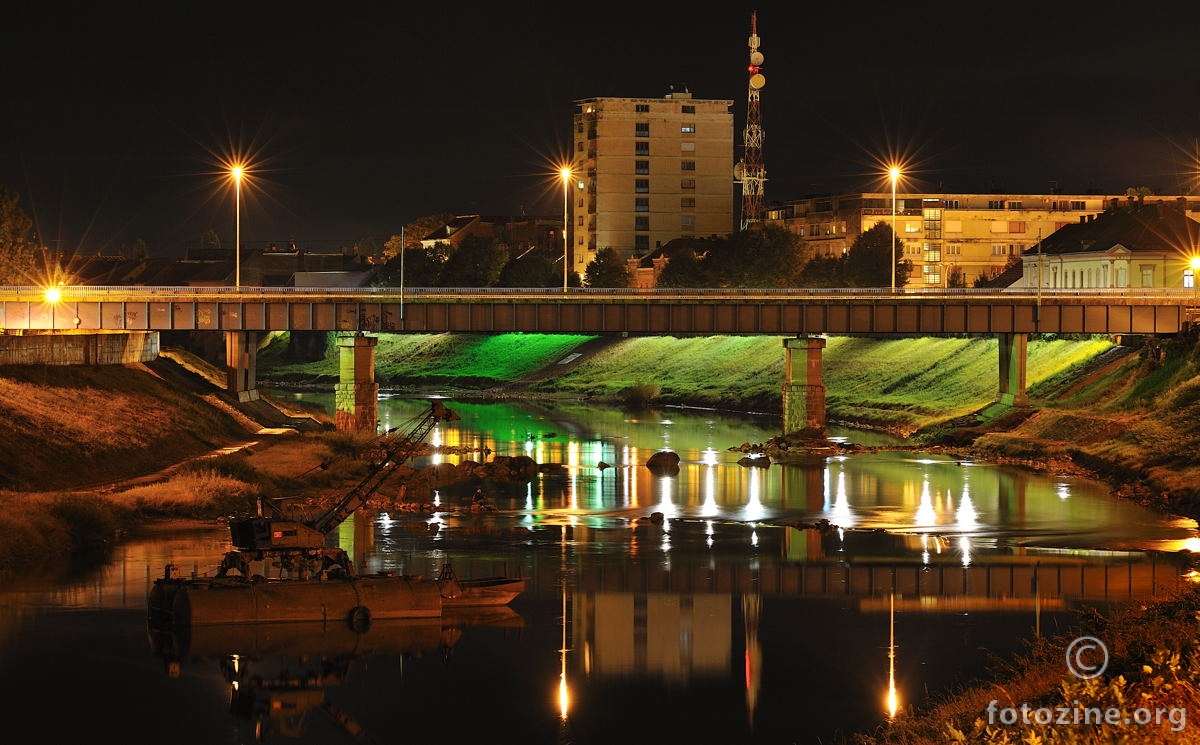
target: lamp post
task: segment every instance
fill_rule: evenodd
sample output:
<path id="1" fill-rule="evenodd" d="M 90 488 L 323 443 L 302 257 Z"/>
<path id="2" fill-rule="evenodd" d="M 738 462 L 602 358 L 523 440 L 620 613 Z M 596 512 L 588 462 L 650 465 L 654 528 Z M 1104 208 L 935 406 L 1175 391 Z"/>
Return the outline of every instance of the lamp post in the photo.
<path id="1" fill-rule="evenodd" d="M 567 234 L 569 217 L 568 213 L 569 199 L 569 186 L 571 182 L 572 172 L 570 166 L 565 166 L 559 170 L 563 185 L 563 293 L 567 292 L 568 288 L 568 238 Z"/>
<path id="2" fill-rule="evenodd" d="M 1198 273 L 1200 273 L 1200 256 L 1193 256 L 1189 262 L 1190 267 L 1192 271 L 1192 283 L 1194 303 L 1196 302 L 1197 292 L 1197 283 Z"/>
<path id="3" fill-rule="evenodd" d="M 894 166 L 889 169 L 889 175 L 891 183 L 892 199 L 892 210 L 891 221 L 892 239 L 891 262 L 891 290 L 894 295 L 896 288 L 896 245 L 897 241 L 896 228 L 896 197 L 897 183 L 900 173 L 900 169 Z"/>
<path id="4" fill-rule="evenodd" d="M 240 288 L 241 284 L 240 279 L 240 219 L 241 185 L 244 172 L 243 166 L 239 165 L 235 165 L 231 167 L 230 172 L 235 184 L 235 287 Z"/>

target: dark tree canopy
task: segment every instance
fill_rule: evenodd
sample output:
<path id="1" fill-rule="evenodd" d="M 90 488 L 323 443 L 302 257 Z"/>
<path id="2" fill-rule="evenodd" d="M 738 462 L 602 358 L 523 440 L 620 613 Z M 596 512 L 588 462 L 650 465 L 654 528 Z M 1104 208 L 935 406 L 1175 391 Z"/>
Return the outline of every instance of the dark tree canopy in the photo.
<path id="1" fill-rule="evenodd" d="M 47 279 L 36 275 L 42 270 L 44 262 L 38 262 L 38 254 L 45 254 L 44 249 L 36 245 L 29 237 L 33 227 L 32 221 L 19 206 L 19 194 L 7 192 L 4 187 L 0 187 L 0 284 L 15 285 L 30 285 L 43 284 Z"/>
<path id="2" fill-rule="evenodd" d="M 605 247 L 598 250 L 595 258 L 586 268 L 584 276 L 584 282 L 587 287 L 604 288 L 625 288 L 630 286 L 631 278 L 627 264 L 612 247 Z"/>
<path id="3" fill-rule="evenodd" d="M 501 270 L 497 286 L 504 287 L 517 287 L 544 288 L 561 286 L 562 277 L 560 269 L 542 253 L 537 251 L 530 251 L 509 261 Z"/>
<path id="4" fill-rule="evenodd" d="M 451 252 L 447 261 L 443 268 L 438 284 L 443 287 L 488 287 L 496 285 L 499 279 L 501 270 L 508 260 L 508 249 L 495 239 L 481 236 L 471 235 L 463 239 L 459 246 Z"/>

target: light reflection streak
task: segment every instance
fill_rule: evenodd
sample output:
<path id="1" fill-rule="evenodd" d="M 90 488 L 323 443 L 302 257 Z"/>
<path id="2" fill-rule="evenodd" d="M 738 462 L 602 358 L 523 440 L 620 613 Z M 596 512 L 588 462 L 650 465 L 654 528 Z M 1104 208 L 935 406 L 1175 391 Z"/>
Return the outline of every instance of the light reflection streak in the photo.
<path id="1" fill-rule="evenodd" d="M 889 650 L 888 654 L 889 666 L 888 678 L 887 709 L 889 720 L 895 719 L 898 709 L 898 696 L 896 688 L 895 667 L 895 625 L 894 621 L 895 611 L 895 593 L 891 592 L 889 599 Z"/>
<path id="2" fill-rule="evenodd" d="M 1057 495 L 1060 499 L 1064 500 L 1068 499 L 1071 495 L 1070 485 L 1065 483 L 1059 483 L 1055 486 Z"/>
<path id="3" fill-rule="evenodd" d="M 962 558 L 962 567 L 969 567 L 971 563 L 971 545 L 970 538 L 965 535 L 959 536 L 959 548 Z"/>
<path id="4" fill-rule="evenodd" d="M 848 498 L 846 487 L 845 472 L 840 471 L 837 475 L 837 484 L 832 512 L 834 520 L 838 525 L 845 527 L 853 527 L 854 523 Z"/>
<path id="5" fill-rule="evenodd" d="M 932 503 L 929 480 L 923 480 L 918 507 L 915 516 L 915 525 L 918 527 L 927 527 L 936 525 L 937 521 L 937 515 Z"/>
<path id="6" fill-rule="evenodd" d="M 978 513 L 969 494 L 965 489 L 963 495 L 956 512 L 956 520 L 961 529 L 969 531 L 977 529 L 978 525 Z"/>

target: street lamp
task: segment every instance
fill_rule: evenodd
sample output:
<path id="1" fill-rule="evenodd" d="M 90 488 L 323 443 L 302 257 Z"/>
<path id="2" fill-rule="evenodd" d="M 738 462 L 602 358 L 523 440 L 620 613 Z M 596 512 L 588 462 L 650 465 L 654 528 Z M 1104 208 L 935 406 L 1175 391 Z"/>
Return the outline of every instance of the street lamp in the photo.
<path id="1" fill-rule="evenodd" d="M 244 167 L 239 164 L 234 164 L 230 170 L 230 174 L 234 181 L 235 185 L 235 287 L 240 288 L 240 215 L 241 193 L 241 185 L 244 174 Z"/>
<path id="2" fill-rule="evenodd" d="M 571 182 L 572 175 L 572 171 L 569 166 L 565 166 L 560 169 L 560 174 L 563 184 L 563 293 L 567 292 L 568 286 L 568 224 L 569 186 Z"/>
<path id="3" fill-rule="evenodd" d="M 896 199 L 897 181 L 900 175 L 900 169 L 894 166 L 889 169 L 889 176 L 891 181 L 892 201 L 891 227 L 892 233 L 891 270 L 891 290 L 894 295 L 896 288 L 896 245 L 897 241 L 896 228 Z"/>

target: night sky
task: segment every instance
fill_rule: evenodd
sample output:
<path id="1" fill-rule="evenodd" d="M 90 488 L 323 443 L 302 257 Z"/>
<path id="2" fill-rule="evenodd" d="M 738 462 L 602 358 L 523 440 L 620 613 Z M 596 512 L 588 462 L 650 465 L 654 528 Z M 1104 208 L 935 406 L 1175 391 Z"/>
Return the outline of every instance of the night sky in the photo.
<path id="1" fill-rule="evenodd" d="M 767 86 L 761 91 L 767 204 L 842 190 L 887 189 L 880 163 L 894 153 L 908 163 L 901 191 L 1121 193 L 1129 186 L 1149 186 L 1158 193 L 1194 193 L 1200 118 L 1200 11 L 1186 2 L 1043 2 L 1023 3 L 789 3 L 784 5 L 605 3 L 388 4 L 225 3 L 146 5 L 101 4 L 6 11 L 3 52 L 8 73 L 0 104 L 0 185 L 19 195 L 42 243 L 80 254 L 114 253 L 141 237 L 154 257 L 179 255 L 210 227 L 231 247 L 235 228 L 232 188 L 222 184 L 219 159 L 239 152 L 253 157 L 253 184 L 245 186 L 241 236 L 247 248 L 294 240 L 302 247 L 331 250 L 372 235 L 380 245 L 410 220 L 437 212 L 557 215 L 562 201 L 552 165 L 568 153 L 574 101 L 594 96 L 661 97 L 673 88 L 704 98 L 734 101 L 736 161 L 745 122 L 750 12 L 757 10 Z"/>

